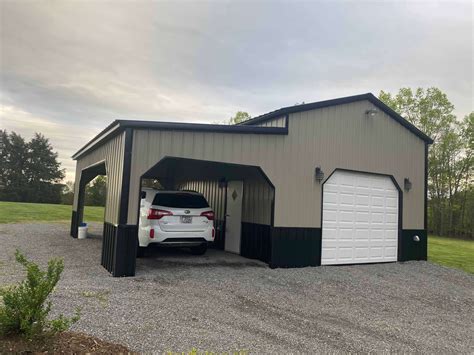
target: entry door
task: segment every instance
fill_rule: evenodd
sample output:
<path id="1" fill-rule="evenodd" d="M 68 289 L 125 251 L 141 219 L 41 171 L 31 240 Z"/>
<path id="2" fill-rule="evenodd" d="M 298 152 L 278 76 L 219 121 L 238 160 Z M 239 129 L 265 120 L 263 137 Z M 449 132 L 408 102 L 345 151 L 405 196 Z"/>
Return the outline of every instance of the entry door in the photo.
<path id="1" fill-rule="evenodd" d="M 345 171 L 337 171 L 324 183 L 323 194 L 322 240 L 321 265 L 366 263 L 379 262 L 389 262 L 397 260 L 398 235 L 399 193 L 392 180 L 386 176 Z"/>
<path id="2" fill-rule="evenodd" d="M 242 205 L 243 191 L 243 181 L 229 181 L 227 185 L 227 201 L 225 231 L 225 251 L 240 254 L 241 234 Z"/>

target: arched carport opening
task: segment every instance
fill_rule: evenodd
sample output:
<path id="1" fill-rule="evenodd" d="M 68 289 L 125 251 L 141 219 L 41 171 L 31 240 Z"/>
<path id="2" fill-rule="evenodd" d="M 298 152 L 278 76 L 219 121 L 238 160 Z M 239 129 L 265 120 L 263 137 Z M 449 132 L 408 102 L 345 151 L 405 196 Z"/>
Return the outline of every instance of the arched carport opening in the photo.
<path id="1" fill-rule="evenodd" d="M 78 227 L 83 221 L 84 217 L 84 213 L 86 189 L 87 184 L 91 182 L 95 178 L 100 175 L 106 176 L 106 166 L 105 161 L 101 161 L 82 170 L 81 172 L 79 184 L 77 204 L 77 208 L 76 212 L 73 216 L 73 219 L 71 225 L 71 231 L 70 233 L 72 237 L 77 238 Z"/>
<path id="2" fill-rule="evenodd" d="M 260 167 L 254 166 L 176 157 L 165 157 L 158 162 L 141 176 L 139 195 L 143 186 L 150 186 L 150 182 L 169 190 L 192 190 L 202 193 L 208 201 L 216 216 L 215 220 L 216 236 L 213 248 L 230 251 L 246 257 L 269 262 L 271 255 L 271 228 L 273 224 L 275 187 Z M 236 209 L 235 202 L 241 197 L 241 214 L 235 213 L 231 217 L 229 208 Z M 237 233 L 241 236 L 239 241 L 234 240 L 232 248 L 229 237 L 232 233 L 236 233 L 236 228 L 241 229 Z M 139 210 L 137 210 L 137 220 L 139 221 Z M 241 219 L 237 223 L 235 218 Z M 229 218 L 234 218 L 231 223 Z M 226 233 L 228 237 L 226 242 Z"/>

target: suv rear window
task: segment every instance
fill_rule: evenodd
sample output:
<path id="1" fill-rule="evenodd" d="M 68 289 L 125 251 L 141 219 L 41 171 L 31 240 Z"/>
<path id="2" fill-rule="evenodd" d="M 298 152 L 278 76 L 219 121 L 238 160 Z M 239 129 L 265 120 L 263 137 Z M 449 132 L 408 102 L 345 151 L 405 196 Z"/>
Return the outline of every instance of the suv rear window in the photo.
<path id="1" fill-rule="evenodd" d="M 205 208 L 210 207 L 206 200 L 202 195 L 191 194 L 187 193 L 157 193 L 155 196 L 152 204 L 161 206 L 179 208 Z"/>

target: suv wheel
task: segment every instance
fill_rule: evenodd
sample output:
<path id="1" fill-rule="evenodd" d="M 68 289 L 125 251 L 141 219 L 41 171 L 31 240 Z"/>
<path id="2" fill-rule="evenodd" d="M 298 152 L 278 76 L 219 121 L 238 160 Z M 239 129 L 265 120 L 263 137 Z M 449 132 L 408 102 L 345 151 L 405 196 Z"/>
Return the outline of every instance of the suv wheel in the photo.
<path id="1" fill-rule="evenodd" d="M 192 254 L 195 255 L 202 255 L 206 253 L 207 249 L 207 244 L 202 244 L 200 245 L 195 247 L 191 247 L 190 249 Z"/>

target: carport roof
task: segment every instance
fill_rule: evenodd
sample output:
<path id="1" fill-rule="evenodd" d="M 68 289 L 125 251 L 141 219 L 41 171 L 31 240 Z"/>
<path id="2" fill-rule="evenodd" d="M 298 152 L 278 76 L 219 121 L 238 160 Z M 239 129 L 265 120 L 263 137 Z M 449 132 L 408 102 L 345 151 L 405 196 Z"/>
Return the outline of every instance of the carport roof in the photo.
<path id="1" fill-rule="evenodd" d="M 186 123 L 151 121 L 125 120 L 115 120 L 101 132 L 72 156 L 73 159 L 78 159 L 88 151 L 93 149 L 105 141 L 127 129 L 142 129 L 173 130 L 230 133 L 288 135 L 288 124 L 284 127 L 262 127 L 253 125 L 278 117 L 287 116 L 292 113 L 306 111 L 331 106 L 346 104 L 359 101 L 367 100 L 373 104 L 420 138 L 429 144 L 433 143 L 432 139 L 381 101 L 370 93 L 328 100 L 282 108 L 256 117 L 236 125 Z"/>
<path id="2" fill-rule="evenodd" d="M 252 134 L 260 134 L 283 135 L 288 134 L 288 127 L 268 127 L 244 126 L 217 124 L 180 123 L 176 122 L 144 121 L 132 120 L 115 120 L 101 132 L 72 156 L 73 159 L 78 159 L 88 151 L 93 149 L 105 141 L 127 129 L 150 129 L 159 130 L 182 131 L 207 132 L 229 133 Z"/>

